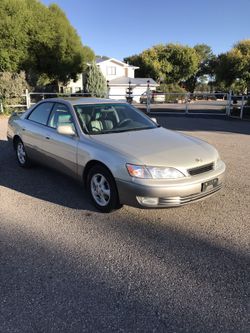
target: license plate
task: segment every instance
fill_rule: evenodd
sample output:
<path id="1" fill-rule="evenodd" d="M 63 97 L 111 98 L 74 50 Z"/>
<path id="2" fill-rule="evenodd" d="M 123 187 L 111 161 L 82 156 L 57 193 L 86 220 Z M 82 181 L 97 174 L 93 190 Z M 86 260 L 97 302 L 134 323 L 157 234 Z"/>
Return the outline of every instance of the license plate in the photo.
<path id="1" fill-rule="evenodd" d="M 218 178 L 217 178 L 210 180 L 206 182 L 202 183 L 201 190 L 203 192 L 209 191 L 211 190 L 218 185 Z"/>

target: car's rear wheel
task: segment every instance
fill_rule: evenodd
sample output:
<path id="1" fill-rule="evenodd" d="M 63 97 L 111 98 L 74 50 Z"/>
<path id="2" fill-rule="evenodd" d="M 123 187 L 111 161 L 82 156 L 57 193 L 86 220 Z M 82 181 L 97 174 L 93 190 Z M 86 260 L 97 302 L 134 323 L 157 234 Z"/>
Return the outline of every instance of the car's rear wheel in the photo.
<path id="1" fill-rule="evenodd" d="M 88 174 L 87 181 L 87 186 L 89 194 L 94 204 L 100 211 L 108 213 L 115 209 L 117 209 L 121 207 L 115 181 L 111 173 L 104 166 L 100 165 L 94 165 L 90 170 Z"/>
<path id="2" fill-rule="evenodd" d="M 26 168 L 30 167 L 31 163 L 31 162 L 28 156 L 24 145 L 21 139 L 17 139 L 16 144 L 15 142 L 15 147 L 17 160 L 20 166 Z"/>

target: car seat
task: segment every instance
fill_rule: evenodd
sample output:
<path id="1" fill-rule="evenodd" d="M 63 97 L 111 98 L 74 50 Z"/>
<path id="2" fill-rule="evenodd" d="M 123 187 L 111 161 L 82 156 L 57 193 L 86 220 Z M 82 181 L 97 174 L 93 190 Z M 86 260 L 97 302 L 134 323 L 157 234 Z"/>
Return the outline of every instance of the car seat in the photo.
<path id="1" fill-rule="evenodd" d="M 101 121 L 99 120 L 92 120 L 89 124 L 89 130 L 92 132 L 98 132 L 103 130 L 103 125 Z"/>
<path id="2" fill-rule="evenodd" d="M 81 124 L 83 128 L 85 128 L 89 129 L 89 125 L 91 118 L 92 117 L 88 114 L 84 113 L 79 113 Z"/>
<path id="3" fill-rule="evenodd" d="M 95 121 L 97 121 L 101 123 L 102 124 L 95 123 L 96 126 L 101 126 L 101 128 L 105 130 L 109 130 L 113 128 L 114 126 L 113 122 L 112 120 L 108 118 L 109 112 L 101 111 L 103 112 L 97 112 L 95 115 Z"/>

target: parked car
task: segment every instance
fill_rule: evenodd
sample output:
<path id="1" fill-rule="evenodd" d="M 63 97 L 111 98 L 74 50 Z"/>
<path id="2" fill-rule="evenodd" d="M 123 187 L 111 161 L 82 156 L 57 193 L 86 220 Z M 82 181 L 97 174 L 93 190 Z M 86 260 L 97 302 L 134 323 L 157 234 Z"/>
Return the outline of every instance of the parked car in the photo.
<path id="1" fill-rule="evenodd" d="M 165 94 L 163 92 L 155 91 L 150 91 L 150 103 L 164 103 L 165 101 Z M 140 96 L 140 104 L 147 103 L 147 91 Z"/>
<path id="2" fill-rule="evenodd" d="M 216 99 L 226 100 L 227 98 L 227 93 L 220 91 L 215 91 L 215 93 L 214 94 Z"/>
<path id="3" fill-rule="evenodd" d="M 146 115 L 126 102 L 107 99 L 83 98 L 72 98 L 66 99 L 54 98 L 39 102 L 23 114 L 11 116 L 8 123 L 7 137 L 13 144 L 18 162 L 21 167 L 30 167 L 33 161 L 47 165 L 76 178 L 84 183 L 95 206 L 103 212 L 109 212 L 125 204 L 137 207 L 169 207 L 178 206 L 205 198 L 220 190 L 225 170 L 225 166 L 216 149 L 202 140 L 162 128 Z"/>

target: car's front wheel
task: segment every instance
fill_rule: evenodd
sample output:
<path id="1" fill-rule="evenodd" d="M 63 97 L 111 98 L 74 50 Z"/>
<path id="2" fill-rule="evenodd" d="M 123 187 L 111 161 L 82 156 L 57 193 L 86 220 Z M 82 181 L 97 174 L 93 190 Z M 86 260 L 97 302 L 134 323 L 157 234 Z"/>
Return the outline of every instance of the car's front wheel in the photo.
<path id="1" fill-rule="evenodd" d="M 108 213 L 115 209 L 117 209 L 121 207 L 119 200 L 118 194 L 115 181 L 112 175 L 104 166 L 100 165 L 96 165 L 91 168 L 88 174 L 87 182 L 87 186 L 89 194 L 94 204 L 100 211 Z"/>
<path id="2" fill-rule="evenodd" d="M 29 158 L 28 157 L 26 150 L 23 143 L 21 139 L 18 139 L 15 144 L 15 147 L 17 160 L 20 166 L 25 168 L 30 167 L 31 163 Z"/>

